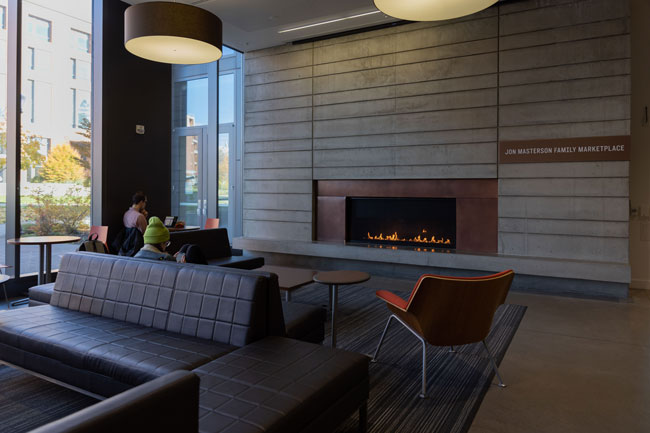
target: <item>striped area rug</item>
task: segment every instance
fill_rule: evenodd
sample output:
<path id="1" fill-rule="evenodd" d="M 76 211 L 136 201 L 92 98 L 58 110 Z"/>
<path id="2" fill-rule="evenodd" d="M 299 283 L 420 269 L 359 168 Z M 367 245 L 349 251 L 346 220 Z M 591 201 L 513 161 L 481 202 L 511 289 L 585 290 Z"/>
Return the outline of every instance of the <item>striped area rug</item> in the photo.
<path id="1" fill-rule="evenodd" d="M 393 322 L 386 336 L 378 362 L 370 364 L 370 396 L 368 410 L 368 432 L 375 433 L 411 432 L 463 433 L 468 430 L 485 394 L 491 385 L 494 374 L 487 357 L 480 343 L 456 348 L 457 353 L 449 353 L 447 347 L 427 347 L 428 398 L 423 400 L 418 397 L 421 384 L 421 343 L 401 325 Z M 361 285 L 351 285 L 340 288 L 337 315 L 337 347 L 365 354 L 373 354 L 390 313 L 383 303 L 374 296 L 375 290 Z M 527 308 L 516 305 L 502 305 L 496 313 L 492 329 L 486 341 L 500 364 Z M 326 305 L 328 301 L 327 286 L 312 284 L 294 293 L 293 301 L 318 305 Z M 336 433 L 358 432 L 358 416 L 354 415 Z M 326 337 L 325 344 L 329 344 L 329 321 L 326 325 Z M 498 392 L 509 392 L 506 387 Z M 508 384 L 508 376 L 503 379 Z"/>
<path id="2" fill-rule="evenodd" d="M 15 433 L 26 432 L 80 410 L 97 402 L 97 400 L 15 369 L 0 364 L 0 433 Z"/>

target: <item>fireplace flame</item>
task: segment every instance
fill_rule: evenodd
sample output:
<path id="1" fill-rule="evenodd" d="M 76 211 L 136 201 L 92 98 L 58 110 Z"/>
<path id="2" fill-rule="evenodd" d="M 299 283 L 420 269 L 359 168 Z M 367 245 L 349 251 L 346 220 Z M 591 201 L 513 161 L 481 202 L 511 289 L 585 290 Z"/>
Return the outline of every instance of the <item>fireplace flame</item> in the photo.
<path id="1" fill-rule="evenodd" d="M 428 244 L 435 244 L 450 245 L 452 240 L 443 238 L 437 239 L 433 234 L 430 238 L 419 236 L 412 238 L 404 238 L 399 236 L 397 232 L 384 236 L 382 232 L 378 235 L 371 235 L 368 231 L 367 236 L 367 240 L 391 241 L 396 242 L 410 242 Z M 422 233 L 427 233 L 424 229 Z"/>

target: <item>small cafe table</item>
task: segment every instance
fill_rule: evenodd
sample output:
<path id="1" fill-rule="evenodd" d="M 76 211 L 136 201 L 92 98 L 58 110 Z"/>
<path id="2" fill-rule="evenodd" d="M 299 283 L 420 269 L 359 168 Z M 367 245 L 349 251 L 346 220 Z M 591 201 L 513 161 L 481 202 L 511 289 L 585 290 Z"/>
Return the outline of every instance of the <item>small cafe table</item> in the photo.
<path id="1" fill-rule="evenodd" d="M 80 241 L 80 237 L 76 236 L 37 236 L 33 237 L 23 237 L 12 239 L 8 239 L 6 243 L 17 245 L 38 245 L 40 250 L 39 259 L 39 264 L 38 285 L 51 282 L 51 269 L 52 245 L 55 244 L 71 243 Z"/>
<path id="2" fill-rule="evenodd" d="M 313 281 L 319 283 L 329 285 L 331 317 L 331 345 L 334 349 L 336 346 L 336 310 L 338 299 L 338 287 L 342 285 L 357 284 L 369 280 L 371 276 L 367 273 L 358 271 L 332 271 L 328 272 L 320 272 L 313 276 Z"/>
<path id="3" fill-rule="evenodd" d="M 278 276 L 279 289 L 285 291 L 286 301 L 290 303 L 292 292 L 305 285 L 313 282 L 313 276 L 318 272 L 314 270 L 272 265 L 265 265 L 255 270 L 274 273 Z"/>

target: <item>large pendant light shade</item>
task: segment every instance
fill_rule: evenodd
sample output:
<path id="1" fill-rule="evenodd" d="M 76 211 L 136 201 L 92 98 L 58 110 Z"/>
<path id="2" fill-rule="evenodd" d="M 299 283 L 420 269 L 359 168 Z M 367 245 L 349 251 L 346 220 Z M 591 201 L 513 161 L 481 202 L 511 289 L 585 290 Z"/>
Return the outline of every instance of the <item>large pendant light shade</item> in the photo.
<path id="1" fill-rule="evenodd" d="M 179 64 L 196 64 L 212 62 L 218 60 L 222 55 L 222 22 L 217 16 L 201 8 L 180 3 L 160 2 L 147 2 L 130 6 L 125 12 L 125 33 L 124 38 L 125 48 L 134 55 L 150 60 L 164 63 Z"/>
<path id="2" fill-rule="evenodd" d="M 415 21 L 431 21 L 446 20 L 461 17 L 475 13 L 487 8 L 496 3 L 499 0 L 374 0 L 376 7 L 387 15 L 404 20 Z"/>

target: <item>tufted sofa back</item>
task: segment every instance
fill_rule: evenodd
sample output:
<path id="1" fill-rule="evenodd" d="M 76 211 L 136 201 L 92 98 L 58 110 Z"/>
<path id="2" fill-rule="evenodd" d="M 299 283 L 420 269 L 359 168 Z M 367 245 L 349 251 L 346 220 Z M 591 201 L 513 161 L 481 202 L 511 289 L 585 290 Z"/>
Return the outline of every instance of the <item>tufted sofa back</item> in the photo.
<path id="1" fill-rule="evenodd" d="M 242 346 L 269 335 L 284 335 L 285 331 L 277 277 L 267 273 L 209 266 L 179 264 L 168 262 L 144 260 L 92 253 L 71 253 L 65 255 L 61 262 L 50 305 L 205 339 L 236 346 Z"/>

